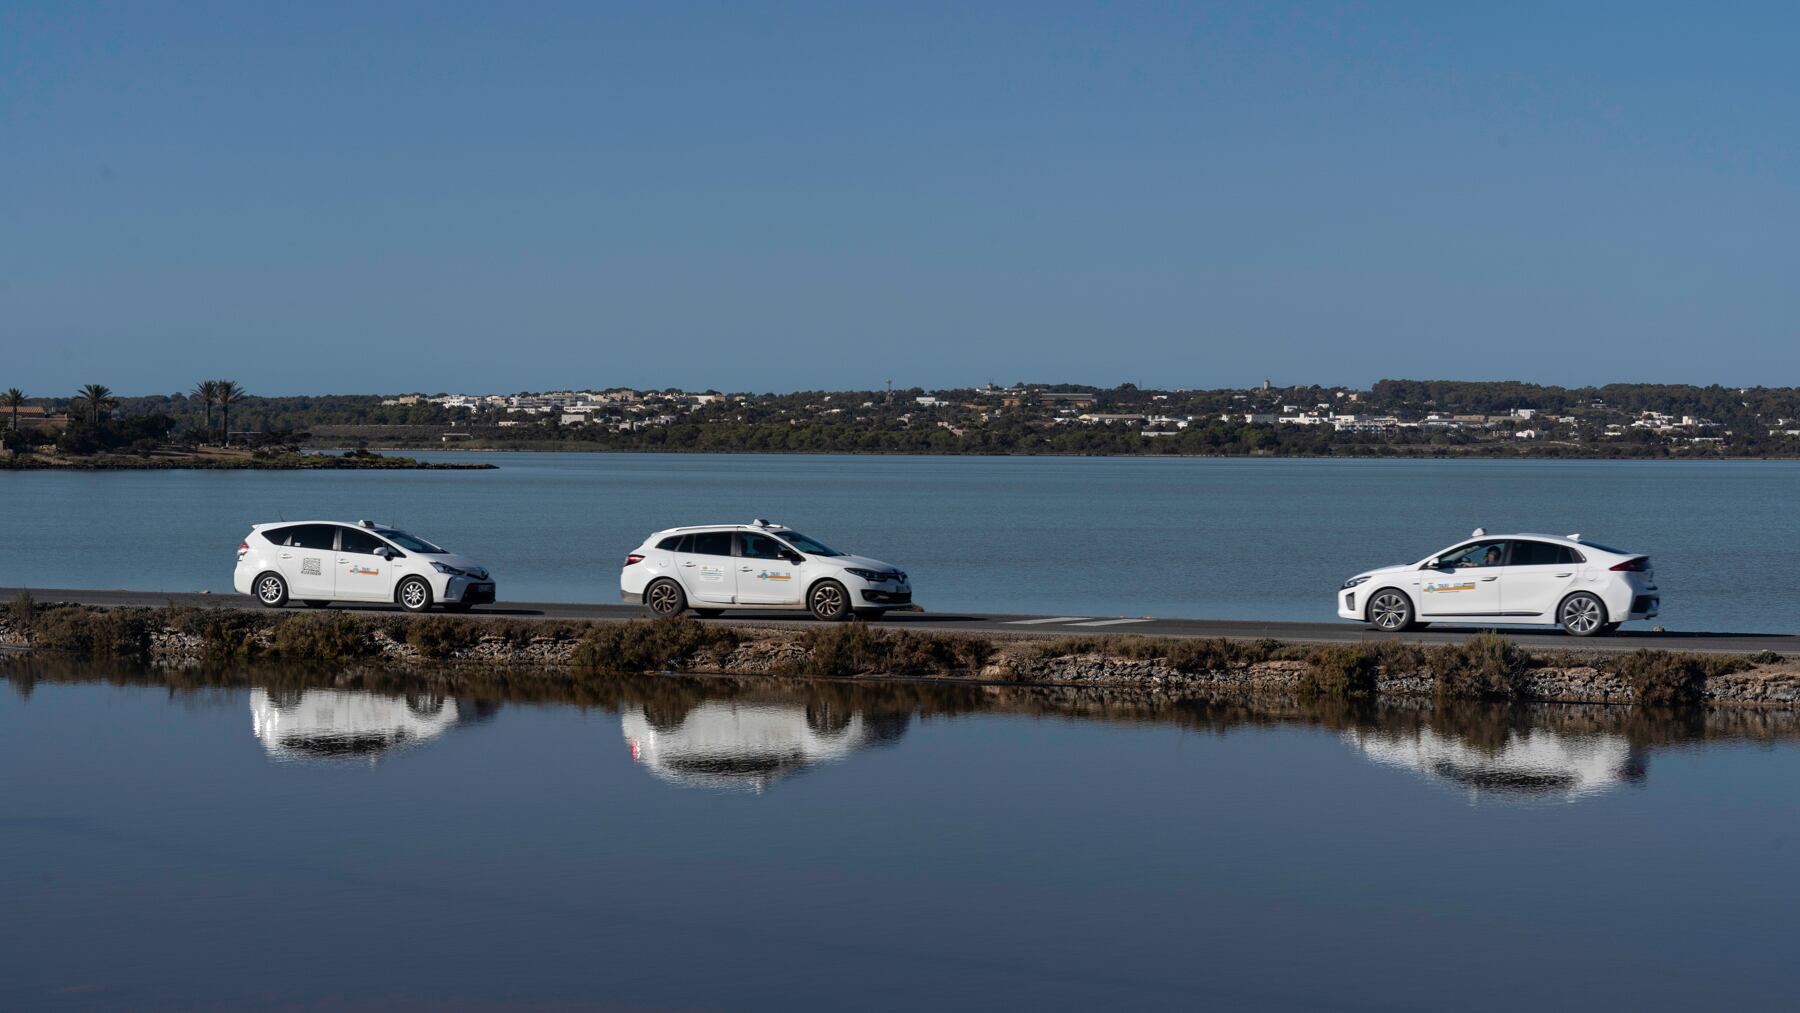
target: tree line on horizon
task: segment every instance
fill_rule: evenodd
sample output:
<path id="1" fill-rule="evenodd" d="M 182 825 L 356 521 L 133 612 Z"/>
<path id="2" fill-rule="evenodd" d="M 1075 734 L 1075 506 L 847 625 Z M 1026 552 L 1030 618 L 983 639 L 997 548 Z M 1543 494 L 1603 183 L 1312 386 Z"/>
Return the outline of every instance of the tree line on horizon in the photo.
<path id="1" fill-rule="evenodd" d="M 3 445 L 16 454 L 52 442 L 67 453 L 83 454 L 103 450 L 127 449 L 147 454 L 170 439 L 182 420 L 165 411 L 140 411 L 116 417 L 123 400 L 104 384 L 89 383 L 67 399 L 38 399 L 65 406 L 67 421 L 59 433 L 26 430 L 20 425 L 19 412 L 32 399 L 16 386 L 0 392 L 0 404 L 8 424 Z M 233 408 L 241 406 L 250 395 L 236 380 L 201 380 L 187 396 L 202 404 L 203 424 L 193 429 L 196 445 L 217 439 L 222 446 L 231 446 L 230 414 Z M 213 409 L 219 410 L 220 427 L 213 427 Z"/>

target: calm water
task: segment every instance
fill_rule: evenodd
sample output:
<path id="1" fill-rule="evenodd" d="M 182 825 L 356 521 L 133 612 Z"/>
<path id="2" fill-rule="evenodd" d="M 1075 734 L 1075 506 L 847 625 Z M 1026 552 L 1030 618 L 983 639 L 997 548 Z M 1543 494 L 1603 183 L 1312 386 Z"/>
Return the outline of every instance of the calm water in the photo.
<path id="1" fill-rule="evenodd" d="M 252 521 L 308 517 L 363 517 L 400 523 L 485 562 L 498 573 L 501 595 L 516 600 L 615 601 L 619 560 L 650 531 L 678 524 L 775 518 L 839 546 L 900 564 L 913 574 L 920 603 L 931 609 L 1303 620 L 1333 619 L 1332 593 L 1345 576 L 1372 566 L 1418 559 L 1476 528 L 1573 532 L 1654 555 L 1667 628 L 1781 632 L 1800 629 L 1800 572 L 1792 542 L 1800 523 L 1800 462 L 1584 462 L 1213 460 L 544 454 L 437 454 L 442 460 L 491 460 L 502 467 L 488 472 L 0 473 L 8 517 L 0 529 L 0 584 L 227 592 L 237 544 Z"/>
<path id="2" fill-rule="evenodd" d="M 663 680 L 626 681 L 592 707 L 380 695 L 321 688 L 194 690 L 47 682 L 0 687 L 1 1009 L 332 1008 L 1261 1008 L 1274 1009 L 1791 1008 L 1800 754 L 1788 716 L 1756 714 L 1661 722 L 1621 709 L 1298 711 L 1281 721 L 1214 704 L 1138 706 L 1018 692 Z"/>

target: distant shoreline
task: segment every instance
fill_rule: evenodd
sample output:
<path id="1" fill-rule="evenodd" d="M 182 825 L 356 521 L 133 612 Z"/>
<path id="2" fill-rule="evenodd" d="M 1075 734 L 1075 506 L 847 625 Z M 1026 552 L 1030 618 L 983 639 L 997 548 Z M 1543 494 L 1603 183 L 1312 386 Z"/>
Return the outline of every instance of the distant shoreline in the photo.
<path id="1" fill-rule="evenodd" d="M 1542 453 L 1368 453 L 1314 454 L 1292 453 L 1083 453 L 1063 451 L 1021 452 L 930 450 L 876 450 L 732 449 L 672 447 L 602 447 L 577 441 L 568 444 L 499 446 L 382 446 L 379 450 L 412 453 L 556 453 L 646 455 L 804 456 L 873 457 L 1076 458 L 1240 460 L 1454 460 L 1607 462 L 1611 461 L 1721 462 L 1734 461 L 1800 461 L 1800 455 L 1741 455 L 1719 454 L 1673 455 L 1609 455 Z"/>
<path id="2" fill-rule="evenodd" d="M 490 463 L 458 463 L 426 462 L 404 456 L 336 456 L 320 453 L 290 453 L 272 456 L 210 456 L 197 454 L 119 455 L 99 455 L 71 458 L 26 454 L 0 459 L 0 470 L 53 472 L 62 471 L 258 470 L 266 471 L 337 470 L 492 470 L 498 466 Z"/>

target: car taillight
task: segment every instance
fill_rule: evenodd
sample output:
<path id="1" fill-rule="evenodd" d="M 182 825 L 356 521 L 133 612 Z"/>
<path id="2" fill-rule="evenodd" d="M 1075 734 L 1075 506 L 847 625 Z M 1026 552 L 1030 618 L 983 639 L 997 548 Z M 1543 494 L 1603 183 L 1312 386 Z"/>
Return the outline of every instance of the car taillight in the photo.
<path id="1" fill-rule="evenodd" d="M 630 566 L 643 560 L 645 556 L 641 554 L 633 553 L 627 556 L 624 563 L 625 566 Z"/>
<path id="2" fill-rule="evenodd" d="M 1649 572 L 1649 557 L 1639 557 L 1622 562 L 1611 567 L 1611 571 L 1636 572 Z"/>
<path id="3" fill-rule="evenodd" d="M 249 548 L 246 541 L 244 542 L 240 542 L 238 549 L 238 556 L 240 559 L 247 554 Z"/>

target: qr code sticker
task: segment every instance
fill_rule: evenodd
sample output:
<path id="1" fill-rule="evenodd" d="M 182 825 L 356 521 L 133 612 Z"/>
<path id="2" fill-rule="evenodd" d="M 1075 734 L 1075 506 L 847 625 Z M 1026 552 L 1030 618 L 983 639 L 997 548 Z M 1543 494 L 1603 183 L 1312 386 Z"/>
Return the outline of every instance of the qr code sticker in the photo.
<path id="1" fill-rule="evenodd" d="M 307 557 L 302 559 L 302 573 L 309 575 L 322 575 L 321 560 L 316 557 Z"/>

